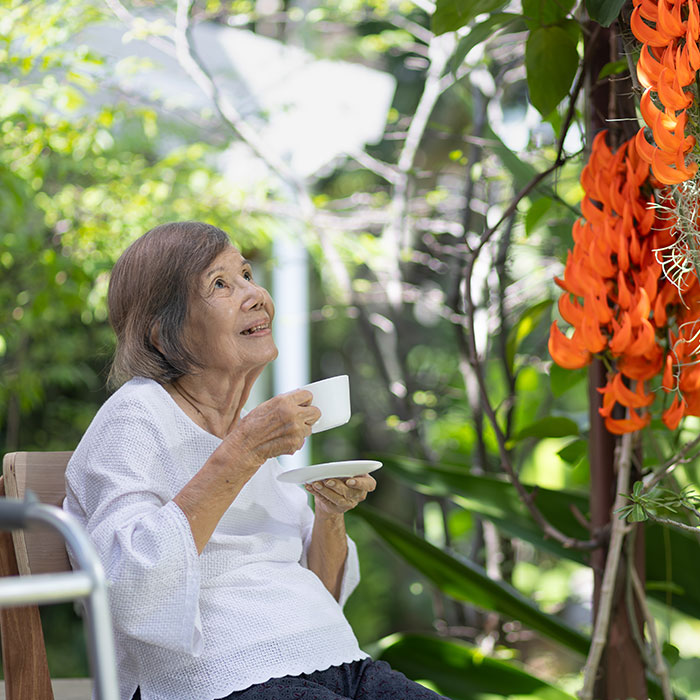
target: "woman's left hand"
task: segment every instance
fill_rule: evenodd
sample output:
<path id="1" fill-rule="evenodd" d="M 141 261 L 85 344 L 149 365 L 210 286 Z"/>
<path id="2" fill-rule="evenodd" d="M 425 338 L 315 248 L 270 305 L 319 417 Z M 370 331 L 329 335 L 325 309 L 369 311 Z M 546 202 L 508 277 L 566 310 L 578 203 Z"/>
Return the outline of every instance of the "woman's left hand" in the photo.
<path id="1" fill-rule="evenodd" d="M 368 474 L 348 478 L 333 478 L 314 482 L 305 486 L 306 490 L 315 495 L 315 511 L 327 514 L 342 514 L 352 509 L 366 498 L 367 494 L 376 488 L 376 480 Z"/>

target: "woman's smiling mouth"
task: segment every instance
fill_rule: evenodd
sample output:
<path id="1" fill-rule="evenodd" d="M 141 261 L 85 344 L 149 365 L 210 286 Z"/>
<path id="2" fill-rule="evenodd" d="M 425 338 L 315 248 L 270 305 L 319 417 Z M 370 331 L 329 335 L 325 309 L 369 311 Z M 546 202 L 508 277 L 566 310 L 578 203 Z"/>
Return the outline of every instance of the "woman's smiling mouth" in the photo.
<path id="1" fill-rule="evenodd" d="M 270 329 L 270 321 L 259 323 L 241 332 L 241 335 L 251 335 L 259 333 L 263 331 L 266 331 Z"/>

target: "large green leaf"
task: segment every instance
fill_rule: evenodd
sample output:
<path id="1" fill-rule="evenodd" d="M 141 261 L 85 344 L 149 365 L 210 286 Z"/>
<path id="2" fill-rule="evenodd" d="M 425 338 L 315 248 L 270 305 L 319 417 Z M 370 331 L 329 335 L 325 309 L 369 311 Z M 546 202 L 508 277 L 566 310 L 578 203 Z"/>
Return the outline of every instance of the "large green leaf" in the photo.
<path id="1" fill-rule="evenodd" d="M 400 671 L 413 680 L 428 680 L 441 693 L 455 700 L 485 700 L 497 697 L 530 696 L 543 700 L 573 700 L 573 696 L 527 673 L 514 665 L 486 656 L 477 649 L 461 642 L 434 637 L 415 635 L 396 635 L 384 641 L 389 645 L 383 645 L 379 658 L 386 661 L 396 670 Z"/>
<path id="2" fill-rule="evenodd" d="M 502 532 L 529 542 L 539 549 L 583 564 L 587 564 L 587 555 L 579 550 L 565 548 L 550 538 L 546 538 L 509 482 L 501 478 L 471 475 L 462 467 L 446 465 L 434 467 L 418 459 L 381 455 L 386 467 L 419 490 L 435 495 L 449 496 L 456 504 L 496 524 Z M 690 535 L 653 523 L 648 522 L 645 526 L 646 578 L 650 584 L 647 590 L 649 596 L 693 617 L 700 619 L 700 590 L 694 570 L 686 564 L 697 559 L 699 552 L 697 540 Z M 547 520 L 566 535 L 580 539 L 587 539 L 590 535 L 574 515 L 573 507 L 585 516 L 588 511 L 587 494 L 564 489 L 556 490 L 537 488 L 536 504 Z"/>
<path id="3" fill-rule="evenodd" d="M 579 58 L 576 38 L 561 26 L 538 27 L 531 32 L 526 44 L 525 60 L 530 101 L 545 119 L 567 95 L 571 86 L 579 65 Z"/>
<path id="4" fill-rule="evenodd" d="M 463 468 L 446 465 L 434 468 L 422 461 L 410 458 L 381 456 L 386 466 L 401 478 L 420 490 L 435 495 L 448 496 L 458 505 L 494 523 L 507 535 L 525 540 L 541 550 L 585 564 L 584 554 L 579 550 L 567 549 L 551 538 L 546 538 L 511 484 L 506 480 L 490 476 L 476 476 L 469 473 Z M 570 506 L 575 505 L 583 514 L 588 511 L 587 497 L 572 491 L 551 491 L 547 489 L 537 489 L 536 504 L 549 520 L 568 536 L 587 539 L 589 534 L 573 514 Z"/>
<path id="5" fill-rule="evenodd" d="M 608 27 L 618 16 L 626 0 L 586 0 L 586 7 L 589 17 L 603 26 Z"/>
<path id="6" fill-rule="evenodd" d="M 569 418 L 562 416 L 549 416 L 536 420 L 519 430 L 512 438 L 512 442 L 518 442 L 530 437 L 543 438 L 575 436 L 579 435 L 579 429 L 577 424 Z"/>
<path id="7" fill-rule="evenodd" d="M 508 0 L 437 0 L 435 11 L 432 18 L 432 29 L 437 34 L 442 34 L 451 31 L 455 31 L 466 25 L 480 14 L 488 13 L 498 9 L 506 4 Z"/>
<path id="8" fill-rule="evenodd" d="M 576 3 L 576 0 L 522 0 L 522 7 L 523 15 L 529 28 L 534 29 L 540 26 L 546 26 L 556 24 L 566 17 Z"/>
<path id="9" fill-rule="evenodd" d="M 482 22 L 474 26 L 469 33 L 460 39 L 451 62 L 453 71 L 457 70 L 471 50 L 479 44 L 498 33 L 499 31 L 508 27 L 513 31 L 519 31 L 525 28 L 522 21 L 522 16 L 514 13 L 494 13 Z"/>
<path id="10" fill-rule="evenodd" d="M 535 329 L 546 312 L 548 312 L 552 304 L 552 300 L 549 299 L 539 302 L 526 309 L 512 328 L 508 335 L 506 346 L 506 359 L 511 369 L 514 370 L 514 364 L 515 356 L 523 340 Z"/>
<path id="11" fill-rule="evenodd" d="M 517 620 L 557 642 L 582 655 L 587 655 L 589 641 L 587 637 L 556 617 L 545 613 L 513 587 L 501 581 L 492 580 L 482 568 L 468 561 L 458 559 L 423 540 L 402 524 L 366 505 L 355 509 L 354 513 L 364 519 L 384 541 L 446 594 L 458 600 L 470 603 L 485 610 L 494 611 L 506 617 Z"/>

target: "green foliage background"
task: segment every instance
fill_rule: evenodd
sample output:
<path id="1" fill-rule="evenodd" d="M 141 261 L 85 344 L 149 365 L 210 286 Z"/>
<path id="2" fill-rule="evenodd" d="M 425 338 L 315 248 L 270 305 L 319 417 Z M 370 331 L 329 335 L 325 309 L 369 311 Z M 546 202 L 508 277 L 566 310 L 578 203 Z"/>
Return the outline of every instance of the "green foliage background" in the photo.
<path id="1" fill-rule="evenodd" d="M 323 0 L 307 11 L 287 1 L 266 15 L 253 0 L 195 2 L 194 20 L 236 25 L 270 36 L 302 42 L 315 55 L 365 63 L 392 73 L 398 85 L 382 141 L 367 148 L 367 159 L 345 159 L 306 186 L 313 211 L 304 234 L 313 261 L 311 317 L 312 377 L 350 373 L 355 413 L 348 426 L 314 438 L 314 462 L 377 456 L 385 462 L 376 494 L 350 520 L 350 532 L 360 545 L 363 582 L 346 609 L 363 647 L 452 698 L 518 697 L 565 698 L 576 690 L 590 632 L 590 572 L 585 555 L 545 537 L 501 471 L 497 442 L 456 328 L 469 328 L 459 289 L 469 252 L 521 189 L 557 161 L 567 102 L 580 70 L 583 6 L 573 1 L 438 0 L 437 4 L 405 0 Z M 8 1 L 0 9 L 0 433 L 5 449 L 72 449 L 106 395 L 105 379 L 113 342 L 106 320 L 105 294 L 110 267 L 125 245 L 157 223 L 177 219 L 202 219 L 232 232 L 238 246 L 265 264 L 273 241 L 297 218 L 284 215 L 278 182 L 252 191 L 235 188 L 217 169 L 218 158 L 236 135 L 209 110 L 189 116 L 105 87 L 118 71 L 140 70 L 138 61 L 116 65 L 74 39 L 85 28 L 114 17 L 106 5 L 88 0 Z M 562 164 L 534 186 L 510 212 L 476 280 L 475 329 L 488 396 L 522 482 L 538 487 L 537 503 L 549 520 L 571 537 L 588 536 L 571 507 L 584 516 L 588 513 L 588 415 L 584 372 L 565 372 L 552 365 L 546 349 L 547 326 L 556 315 L 553 276 L 561 270 L 580 196 L 585 106 L 578 101 Z M 697 541 L 675 530 L 655 525 L 647 531 L 648 597 L 662 632 L 676 692 L 699 698 L 700 600 L 689 563 L 697 556 Z M 43 610 L 53 675 L 87 674 L 80 622 L 69 605 Z M 696 434 L 699 424 L 689 419 L 675 436 L 655 431 L 646 466 L 655 467 Z M 493 118 L 522 120 L 539 112 L 520 149 L 506 144 Z M 443 87 L 431 106 L 412 161 L 404 145 L 416 127 L 430 82 Z M 587 2 L 585 8 L 603 26 L 614 20 L 623 4 Z M 175 2 L 125 4 L 136 15 L 158 8 L 171 23 Z M 144 22 L 130 29 L 131 37 L 168 36 L 163 24 Z M 675 473 L 682 486 L 698 484 L 697 463 L 692 459 Z M 391 238 L 397 210 L 408 232 L 400 246 Z M 387 292 L 396 273 L 402 290 L 398 300 Z M 337 260 L 347 273 L 347 289 L 333 272 Z M 443 55 L 431 53 L 443 36 Z"/>

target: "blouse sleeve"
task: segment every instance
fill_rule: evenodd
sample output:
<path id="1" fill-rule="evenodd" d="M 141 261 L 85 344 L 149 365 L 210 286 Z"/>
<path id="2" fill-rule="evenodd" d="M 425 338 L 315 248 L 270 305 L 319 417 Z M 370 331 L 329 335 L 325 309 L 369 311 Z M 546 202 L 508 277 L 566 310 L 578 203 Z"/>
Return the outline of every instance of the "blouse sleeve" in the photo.
<path id="1" fill-rule="evenodd" d="M 98 551 L 110 583 L 110 606 L 115 627 L 125 634 L 145 642 L 195 656 L 202 652 L 202 632 L 198 605 L 200 582 L 199 557 L 189 524 L 184 514 L 172 499 L 179 488 L 173 481 L 172 450 L 146 408 L 137 403 L 122 408 L 90 429 L 79 446 L 67 470 L 67 494 L 65 507 L 81 519 Z"/>

